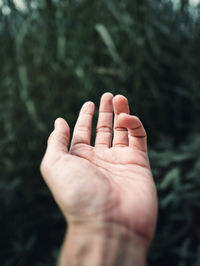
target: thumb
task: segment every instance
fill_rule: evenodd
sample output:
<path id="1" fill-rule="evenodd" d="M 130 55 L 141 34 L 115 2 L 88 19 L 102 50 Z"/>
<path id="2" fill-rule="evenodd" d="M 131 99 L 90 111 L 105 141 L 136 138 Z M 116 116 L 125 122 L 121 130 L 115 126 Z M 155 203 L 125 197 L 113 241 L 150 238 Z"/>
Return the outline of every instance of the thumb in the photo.
<path id="1" fill-rule="evenodd" d="M 53 131 L 48 138 L 47 147 L 45 154 L 40 165 L 40 170 L 44 178 L 47 172 L 47 171 L 52 164 L 53 163 L 62 155 L 68 153 L 68 149 L 67 147 L 69 142 L 70 134 L 70 129 L 67 123 L 64 119 L 60 118 L 57 118 L 54 125 L 55 127 Z"/>
<path id="2" fill-rule="evenodd" d="M 54 154 L 59 153 L 68 153 L 68 149 L 67 147 L 69 142 L 70 134 L 70 129 L 67 123 L 64 119 L 60 118 L 57 118 L 55 121 L 54 126 L 54 130 L 50 135 L 48 139 L 48 142 L 47 149 L 46 153 Z"/>
<path id="3" fill-rule="evenodd" d="M 67 123 L 64 119 L 60 118 L 57 118 L 55 122 L 55 127 L 53 131 L 48 138 L 47 147 L 45 154 L 40 165 L 40 169 L 41 173 L 44 178 L 48 176 L 49 170 L 50 168 L 56 161 L 61 155 L 66 154 L 68 153 L 68 149 L 67 147 L 69 142 L 70 134 L 70 129 Z"/>

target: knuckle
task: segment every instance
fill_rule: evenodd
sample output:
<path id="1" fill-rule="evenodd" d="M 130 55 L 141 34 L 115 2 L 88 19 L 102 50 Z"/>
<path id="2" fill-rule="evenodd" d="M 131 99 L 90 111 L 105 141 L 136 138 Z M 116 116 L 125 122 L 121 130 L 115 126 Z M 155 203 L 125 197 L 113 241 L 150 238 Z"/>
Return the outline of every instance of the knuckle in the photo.
<path id="1" fill-rule="evenodd" d="M 44 177 L 47 167 L 48 169 L 46 162 L 46 161 L 47 160 L 43 159 L 40 165 L 40 171 L 43 177 Z"/>
<path id="2" fill-rule="evenodd" d="M 96 133 L 112 133 L 112 128 L 107 126 L 100 126 L 96 128 Z"/>
<path id="3" fill-rule="evenodd" d="M 82 132 L 84 133 L 88 133 L 92 130 L 91 129 L 89 126 L 85 125 L 79 125 L 78 127 L 77 125 L 76 131 L 82 133 Z"/>
<path id="4" fill-rule="evenodd" d="M 123 127 L 116 126 L 115 129 L 117 131 L 127 131 L 127 128 Z"/>
<path id="5" fill-rule="evenodd" d="M 49 160 L 46 156 L 46 154 L 42 161 L 40 165 L 40 172 L 44 180 L 45 178 L 45 181 L 48 177 L 50 172 L 51 165 L 51 162 Z"/>

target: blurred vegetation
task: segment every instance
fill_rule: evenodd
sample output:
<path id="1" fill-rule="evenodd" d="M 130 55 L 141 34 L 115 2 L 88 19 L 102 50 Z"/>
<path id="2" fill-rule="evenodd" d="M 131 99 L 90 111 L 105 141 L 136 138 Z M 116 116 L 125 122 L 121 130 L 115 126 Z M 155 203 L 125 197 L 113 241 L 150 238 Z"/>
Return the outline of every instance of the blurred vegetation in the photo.
<path id="1" fill-rule="evenodd" d="M 61 215 L 39 173 L 39 165 L 45 149 L 47 137 L 52 129 L 54 119 L 59 116 L 66 118 L 72 128 L 82 103 L 88 99 L 93 101 L 98 105 L 100 95 L 104 92 L 109 91 L 115 94 L 121 93 L 128 97 L 132 111 L 142 119 L 149 136 L 149 154 L 159 196 L 159 218 L 156 236 L 149 254 L 149 266 L 157 265 L 168 266 L 200 266 L 200 218 L 199 214 L 200 206 L 200 87 L 200 5 L 192 9 L 188 1 L 181 0 L 175 7 L 171 0 L 126 0 L 120 1 L 108 0 L 26 0 L 22 1 L 0 0 L 0 121 L 1 126 L 0 137 L 0 163 L 1 167 L 0 188 L 1 213 L 0 220 L 0 260 L 2 266 L 36 266 L 50 266 L 55 264 L 65 231 L 65 222 Z"/>

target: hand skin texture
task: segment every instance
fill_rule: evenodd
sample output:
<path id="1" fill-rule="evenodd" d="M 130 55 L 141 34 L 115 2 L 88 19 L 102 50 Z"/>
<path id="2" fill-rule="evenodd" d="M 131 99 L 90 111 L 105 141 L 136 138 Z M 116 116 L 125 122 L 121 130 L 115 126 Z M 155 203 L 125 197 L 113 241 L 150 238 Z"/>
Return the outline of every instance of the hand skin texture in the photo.
<path id="1" fill-rule="evenodd" d="M 59 118 L 55 121 L 55 128 L 49 137 L 47 149 L 41 164 L 41 172 L 55 199 L 68 223 L 68 230 L 63 245 L 59 261 L 60 266 L 138 266 L 144 266 L 146 262 L 146 255 L 154 234 L 157 217 L 157 196 L 148 158 L 146 133 L 140 120 L 135 116 L 129 115 L 129 107 L 127 99 L 121 95 L 114 96 L 110 93 L 104 93 L 101 98 L 94 147 L 90 143 L 93 116 L 95 107 L 93 102 L 86 102 L 81 109 L 73 133 L 70 150 L 67 149 L 70 137 L 70 129 L 65 119 Z M 113 111 L 114 113 L 114 126 L 113 123 Z"/>

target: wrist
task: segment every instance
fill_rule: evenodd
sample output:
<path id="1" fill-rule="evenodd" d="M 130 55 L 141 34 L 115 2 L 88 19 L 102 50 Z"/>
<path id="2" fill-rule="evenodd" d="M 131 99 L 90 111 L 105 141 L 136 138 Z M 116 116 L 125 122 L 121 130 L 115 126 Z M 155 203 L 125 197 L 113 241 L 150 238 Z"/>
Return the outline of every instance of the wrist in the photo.
<path id="1" fill-rule="evenodd" d="M 59 266 L 74 266 L 78 265 L 83 266 L 87 265 L 100 266 L 141 266 L 145 266 L 146 262 L 146 256 L 148 247 L 142 238 L 135 233 L 131 232 L 127 229 L 120 225 L 101 224 L 93 226 L 94 225 L 88 225 L 84 226 L 71 224 L 69 225 L 67 234 L 63 246 L 61 253 Z"/>

